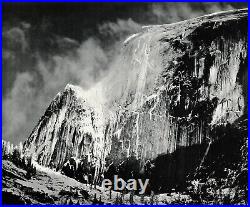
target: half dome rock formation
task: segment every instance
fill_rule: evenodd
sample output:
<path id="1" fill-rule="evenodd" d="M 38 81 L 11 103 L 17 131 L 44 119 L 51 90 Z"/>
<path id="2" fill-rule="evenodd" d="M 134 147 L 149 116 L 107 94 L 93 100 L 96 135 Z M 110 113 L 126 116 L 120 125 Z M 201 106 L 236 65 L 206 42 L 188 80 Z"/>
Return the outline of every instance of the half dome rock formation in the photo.
<path id="1" fill-rule="evenodd" d="M 153 176 L 150 180 L 159 179 L 155 183 L 163 188 L 160 183 L 167 183 L 172 186 L 183 181 L 187 175 L 196 170 L 202 163 L 210 145 L 222 138 L 218 130 L 238 120 L 247 114 L 247 25 L 248 13 L 246 9 L 217 13 L 168 25 L 160 25 L 143 27 L 141 32 L 130 37 L 125 41 L 120 54 L 115 57 L 111 65 L 110 74 L 90 89 L 85 91 L 77 86 L 67 85 L 65 89 L 56 96 L 36 126 L 24 145 L 25 155 L 31 155 L 39 164 L 61 169 L 68 160 L 73 157 L 77 160 L 85 159 L 97 180 L 103 172 L 107 176 L 117 173 L 125 179 L 130 178 L 132 172 L 133 176 Z M 148 173 L 149 162 L 152 167 L 152 172 Z"/>

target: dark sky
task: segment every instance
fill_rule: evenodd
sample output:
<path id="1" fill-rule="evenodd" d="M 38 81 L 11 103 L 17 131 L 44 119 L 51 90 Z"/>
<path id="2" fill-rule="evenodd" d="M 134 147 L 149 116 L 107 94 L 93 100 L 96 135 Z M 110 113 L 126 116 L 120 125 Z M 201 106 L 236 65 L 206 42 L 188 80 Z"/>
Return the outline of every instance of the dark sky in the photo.
<path id="1" fill-rule="evenodd" d="M 120 43 L 129 35 L 139 31 L 142 25 L 171 23 L 219 11 L 242 8 L 246 8 L 248 3 L 3 3 L 3 120 L 3 138 L 11 141 L 15 143 L 25 140 L 52 99 L 68 82 L 79 85 L 85 88 L 89 87 L 99 80 L 105 75 L 113 56 L 119 51 Z"/>
<path id="2" fill-rule="evenodd" d="M 40 25 L 48 22 L 50 25 L 51 32 L 64 36 L 68 36 L 75 39 L 79 40 L 93 33 L 88 33 L 88 29 L 91 32 L 96 29 L 96 25 L 99 25 L 107 21 L 114 22 L 118 19 L 126 19 L 131 18 L 138 23 L 147 24 L 153 24 L 158 22 L 157 17 L 151 13 L 152 6 L 157 4 L 166 6 L 169 4 L 169 8 L 173 8 L 173 3 L 4 3 L 3 6 L 3 18 L 4 22 L 11 22 L 14 24 L 21 20 L 29 23 L 33 25 Z M 203 13 L 209 13 L 210 8 L 213 10 L 221 10 L 226 9 L 230 6 L 233 8 L 243 8 L 247 7 L 247 3 L 189 3 L 189 6 L 195 11 L 200 11 Z M 185 5 L 185 3 L 174 3 L 176 5 Z M 183 19 L 188 17 L 183 16 Z M 167 18 L 165 23 L 168 23 Z"/>
<path id="3" fill-rule="evenodd" d="M 96 29 L 96 25 L 101 24 L 106 21 L 116 21 L 117 18 L 126 19 L 130 18 L 141 21 L 142 23 L 144 16 L 139 14 L 142 13 L 148 9 L 150 5 L 143 3 L 138 4 L 138 3 L 131 4 L 119 3 L 74 3 L 70 4 L 66 3 L 51 3 L 47 4 L 35 3 L 31 3 L 27 4 L 4 4 L 3 10 L 5 11 L 3 16 L 4 20 L 10 20 L 14 22 L 20 20 L 29 22 L 34 25 L 41 24 L 45 21 L 49 22 L 54 33 L 65 36 L 68 36 L 75 39 L 80 40 L 85 36 L 89 35 L 89 31 L 92 32 Z M 13 17 L 17 18 L 18 20 L 14 19 Z"/>

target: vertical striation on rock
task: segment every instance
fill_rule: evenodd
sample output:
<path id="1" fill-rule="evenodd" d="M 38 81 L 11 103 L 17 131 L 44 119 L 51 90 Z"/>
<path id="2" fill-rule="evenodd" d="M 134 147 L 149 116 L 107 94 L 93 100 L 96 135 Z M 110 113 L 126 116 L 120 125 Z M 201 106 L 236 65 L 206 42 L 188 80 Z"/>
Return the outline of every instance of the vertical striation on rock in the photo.
<path id="1" fill-rule="evenodd" d="M 211 133 L 218 125 L 222 126 L 234 122 L 239 118 L 247 113 L 247 10 L 238 10 L 236 11 L 222 12 L 168 25 L 161 25 L 144 27 L 141 32 L 128 38 L 124 43 L 121 53 L 114 61 L 112 65 L 114 69 L 108 77 L 88 91 L 84 91 L 77 86 L 67 85 L 64 91 L 58 94 L 52 102 L 25 143 L 24 147 L 26 155 L 31 155 L 42 165 L 61 168 L 66 161 L 73 157 L 77 159 L 87 159 L 89 166 L 93 167 L 95 177 L 106 170 L 109 165 L 119 166 L 126 161 L 135 159 L 138 166 L 138 171 L 142 170 L 148 160 L 156 160 L 159 156 L 173 153 L 178 149 L 210 142 L 220 138 Z M 184 156 L 179 163 L 164 170 L 165 174 L 177 174 L 184 178 L 186 174 L 187 163 Z"/>

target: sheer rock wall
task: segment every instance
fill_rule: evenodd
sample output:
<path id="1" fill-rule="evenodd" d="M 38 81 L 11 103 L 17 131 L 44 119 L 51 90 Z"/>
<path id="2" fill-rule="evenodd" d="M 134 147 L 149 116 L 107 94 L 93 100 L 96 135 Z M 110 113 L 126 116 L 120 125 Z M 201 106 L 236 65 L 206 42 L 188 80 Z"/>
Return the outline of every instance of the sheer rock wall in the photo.
<path id="1" fill-rule="evenodd" d="M 54 99 L 24 145 L 26 155 L 31 155 L 42 165 L 61 168 L 66 161 L 73 157 L 77 159 L 85 159 L 94 170 L 96 178 L 101 173 L 108 170 L 107 165 L 121 166 L 124 161 L 134 159 L 137 166 L 133 171 L 143 172 L 144 167 L 147 160 L 156 160 L 159 156 L 173 153 L 177 150 L 186 147 L 207 143 L 219 138 L 210 132 L 217 126 L 232 123 L 247 112 L 247 10 L 239 10 L 214 14 L 168 25 L 161 25 L 144 27 L 140 33 L 133 35 L 125 41 L 121 53 L 115 60 L 113 64 L 114 72 L 87 92 L 76 86 L 69 85 L 60 93 Z M 169 173 L 184 171 L 187 164 L 185 160 L 176 166 L 171 166 L 164 172 Z"/>

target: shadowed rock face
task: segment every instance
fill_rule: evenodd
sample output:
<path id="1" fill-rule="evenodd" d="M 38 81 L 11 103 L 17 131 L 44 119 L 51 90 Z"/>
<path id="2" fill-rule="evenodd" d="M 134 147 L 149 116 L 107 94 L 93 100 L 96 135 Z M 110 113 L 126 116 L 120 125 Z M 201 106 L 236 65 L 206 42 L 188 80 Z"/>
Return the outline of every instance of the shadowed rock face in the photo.
<path id="1" fill-rule="evenodd" d="M 133 171 L 134 176 L 145 176 L 145 163 L 149 160 L 155 160 L 163 165 L 172 162 L 159 170 L 159 174 L 178 174 L 178 179 L 182 180 L 190 170 L 196 168 L 203 153 L 205 144 L 220 138 L 212 130 L 219 125 L 223 126 L 234 121 L 247 113 L 247 10 L 239 10 L 214 14 L 174 24 L 144 27 L 141 32 L 132 36 L 125 41 L 120 55 L 116 57 L 112 65 L 113 70 L 108 77 L 87 92 L 76 86 L 68 85 L 64 91 L 57 95 L 42 117 L 24 145 L 26 155 L 30 154 L 42 165 L 61 168 L 64 163 L 72 157 L 87 160 L 88 165 L 93 167 L 96 179 L 100 173 L 109 171 L 107 167 L 112 165 L 114 169 L 120 168 L 120 174 L 124 177 L 130 177 L 121 172 L 125 165 L 126 172 Z M 169 161 L 169 157 L 164 160 L 164 155 L 172 154 L 178 151 L 183 151 L 194 145 L 197 153 L 189 154 L 189 159 L 184 159 L 185 153 L 178 154 L 179 158 L 175 161 Z M 188 163 L 192 163 L 192 167 L 186 167 Z"/>

